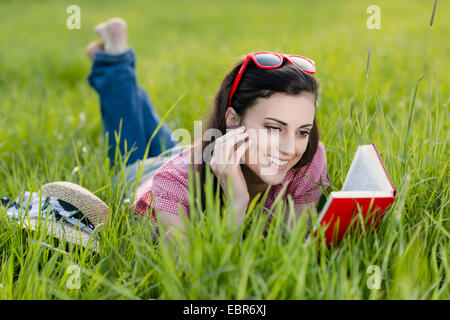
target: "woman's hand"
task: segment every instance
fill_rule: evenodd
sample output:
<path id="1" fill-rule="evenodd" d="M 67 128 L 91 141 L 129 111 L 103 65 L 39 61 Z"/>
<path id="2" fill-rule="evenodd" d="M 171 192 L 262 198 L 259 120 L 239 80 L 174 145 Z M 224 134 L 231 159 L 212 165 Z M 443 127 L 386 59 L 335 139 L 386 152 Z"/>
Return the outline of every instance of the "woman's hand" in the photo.
<path id="1" fill-rule="evenodd" d="M 230 177 L 234 198 L 234 211 L 236 215 L 237 223 L 242 222 L 249 202 L 249 194 L 247 185 L 240 166 L 240 161 L 242 157 L 251 143 L 251 141 L 245 141 L 248 137 L 245 126 L 231 130 L 221 137 L 216 140 L 210 164 L 211 169 L 219 181 L 229 203 L 231 200 L 231 195 L 228 194 L 228 174 Z M 238 144 L 243 141 L 243 143 L 238 146 Z"/>

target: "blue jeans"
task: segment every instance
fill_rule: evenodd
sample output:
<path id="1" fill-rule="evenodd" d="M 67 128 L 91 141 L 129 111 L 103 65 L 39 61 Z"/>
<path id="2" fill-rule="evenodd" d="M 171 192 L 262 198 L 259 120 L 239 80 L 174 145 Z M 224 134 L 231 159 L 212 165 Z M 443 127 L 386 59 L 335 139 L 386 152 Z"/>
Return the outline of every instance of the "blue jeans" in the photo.
<path id="1" fill-rule="evenodd" d="M 123 53 L 118 55 L 113 55 L 102 52 L 95 53 L 92 69 L 87 81 L 99 93 L 104 134 L 108 133 L 108 155 L 113 165 L 117 144 L 115 136 L 120 134 L 119 147 L 120 154 L 124 155 L 126 151 L 130 151 L 132 147 L 136 148 L 131 154 L 127 162 L 126 173 L 126 184 L 133 182 L 140 166 L 144 166 L 143 172 L 140 181 L 145 181 L 145 176 L 157 169 L 169 158 L 182 150 L 182 146 L 171 139 L 171 131 L 164 122 L 150 144 L 147 159 L 143 159 L 147 145 L 154 131 L 162 120 L 154 108 L 150 99 L 137 82 L 135 70 L 135 53 L 130 49 Z M 117 175 L 112 182 L 114 183 L 118 177 Z"/>

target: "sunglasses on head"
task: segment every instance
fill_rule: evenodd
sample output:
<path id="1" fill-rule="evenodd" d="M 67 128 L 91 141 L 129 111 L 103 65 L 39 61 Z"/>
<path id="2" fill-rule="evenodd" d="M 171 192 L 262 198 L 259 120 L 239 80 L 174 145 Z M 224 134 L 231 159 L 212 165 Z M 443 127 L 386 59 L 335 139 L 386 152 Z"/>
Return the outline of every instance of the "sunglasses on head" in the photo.
<path id="1" fill-rule="evenodd" d="M 286 59 L 290 63 L 294 65 L 303 71 L 310 74 L 314 74 L 316 70 L 314 61 L 305 57 L 297 55 L 290 55 L 268 52 L 258 52 L 254 53 L 251 53 L 247 55 L 233 83 L 230 94 L 228 106 L 231 106 L 231 101 L 232 97 L 236 90 L 241 78 L 244 71 L 249 61 L 252 60 L 258 68 L 267 69 L 274 69 L 278 68 L 283 64 L 283 60 Z"/>

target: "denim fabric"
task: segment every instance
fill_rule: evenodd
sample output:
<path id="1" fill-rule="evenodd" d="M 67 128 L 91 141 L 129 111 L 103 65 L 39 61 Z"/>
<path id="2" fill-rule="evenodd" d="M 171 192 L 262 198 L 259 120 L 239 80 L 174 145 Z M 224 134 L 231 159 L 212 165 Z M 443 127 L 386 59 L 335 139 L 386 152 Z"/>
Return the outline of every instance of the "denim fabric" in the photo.
<path id="1" fill-rule="evenodd" d="M 141 183 L 172 156 L 182 150 L 182 146 L 171 139 L 171 131 L 164 122 L 151 142 L 148 154 L 148 159 L 143 159 L 147 145 L 154 131 L 162 120 L 154 108 L 149 97 L 137 83 L 135 68 L 135 53 L 130 49 L 123 53 L 118 55 L 113 55 L 102 52 L 95 52 L 92 70 L 88 78 L 88 82 L 99 94 L 104 133 L 109 135 L 108 144 L 109 144 L 108 155 L 113 165 L 117 145 L 115 137 L 120 131 L 119 149 L 121 154 L 125 155 L 125 141 L 127 147 L 127 151 L 131 151 L 132 146 L 137 148 L 129 157 L 125 173 L 127 186 L 131 187 L 135 181 L 140 165 L 144 166 L 140 181 Z M 113 184 L 117 181 L 119 175 L 115 176 Z M 122 120 L 121 132 L 119 126 Z"/>
<path id="2" fill-rule="evenodd" d="M 161 166 L 174 155 L 182 151 L 185 147 L 179 144 L 174 147 L 170 149 L 165 151 L 161 154 L 155 157 L 151 157 L 144 160 L 139 160 L 132 164 L 128 165 L 125 169 L 125 184 L 130 185 L 135 182 L 138 174 L 142 167 L 142 172 L 140 176 L 139 183 L 141 183 L 145 181 Z M 117 174 L 113 182 L 115 182 L 118 178 Z"/>
<path id="3" fill-rule="evenodd" d="M 109 133 L 109 144 L 108 155 L 113 164 L 116 146 L 115 132 L 119 133 L 121 119 L 122 123 L 119 145 L 120 154 L 125 154 L 125 140 L 128 152 L 133 146 L 137 148 L 130 156 L 127 164 L 132 164 L 138 160 L 143 159 L 147 145 L 151 136 L 161 120 L 149 97 L 137 83 L 135 69 L 135 53 L 130 49 L 120 55 L 112 55 L 102 52 L 95 52 L 91 74 L 88 77 L 88 83 L 99 93 L 104 133 Z M 156 157 L 164 150 L 170 149 L 176 146 L 177 142 L 171 140 L 171 131 L 164 122 L 151 142 L 148 157 Z"/>

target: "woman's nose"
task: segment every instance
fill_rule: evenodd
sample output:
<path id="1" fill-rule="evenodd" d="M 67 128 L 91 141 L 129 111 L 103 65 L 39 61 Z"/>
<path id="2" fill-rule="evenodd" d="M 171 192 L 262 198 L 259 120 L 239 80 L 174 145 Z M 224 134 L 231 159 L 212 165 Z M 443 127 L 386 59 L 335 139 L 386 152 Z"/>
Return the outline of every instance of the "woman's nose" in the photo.
<path id="1" fill-rule="evenodd" d="M 287 135 L 285 136 L 280 136 L 279 153 L 280 151 L 281 156 L 290 157 L 294 156 L 296 151 L 296 145 L 295 136 L 291 135 Z"/>

